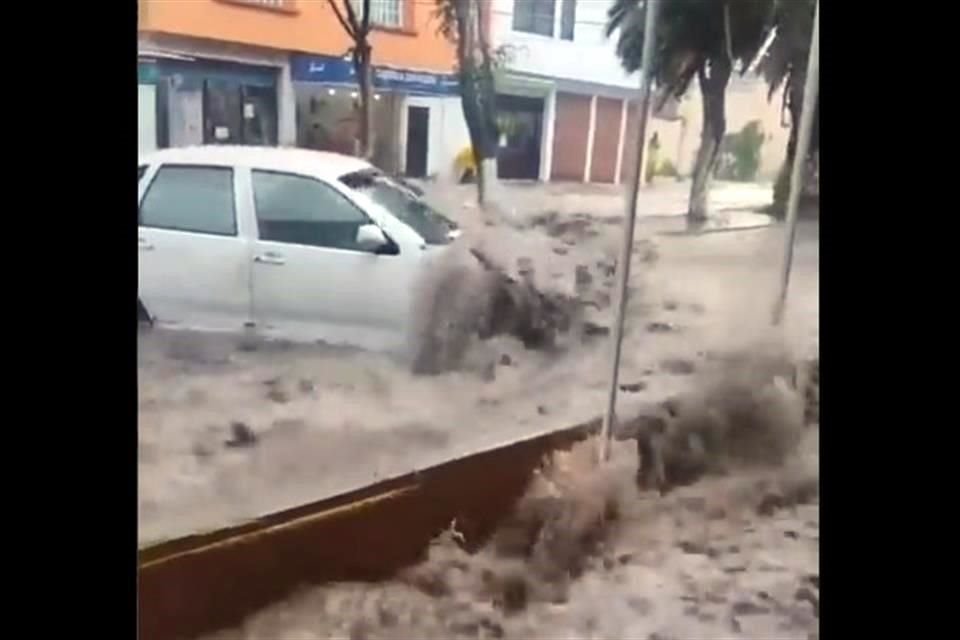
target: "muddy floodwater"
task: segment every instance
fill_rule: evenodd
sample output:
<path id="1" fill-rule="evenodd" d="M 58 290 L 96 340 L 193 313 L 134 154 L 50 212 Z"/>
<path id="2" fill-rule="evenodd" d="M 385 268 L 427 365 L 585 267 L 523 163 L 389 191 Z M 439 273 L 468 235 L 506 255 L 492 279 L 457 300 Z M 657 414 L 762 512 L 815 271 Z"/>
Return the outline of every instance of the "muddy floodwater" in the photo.
<path id="1" fill-rule="evenodd" d="M 510 225 L 463 226 L 507 269 L 528 257 L 538 287 L 577 296 L 592 330 L 551 353 L 532 351 L 506 337 L 476 345 L 461 370 L 436 376 L 412 376 L 408 363 L 387 356 L 314 345 L 261 345 L 253 350 L 230 338 L 144 330 L 139 338 L 139 535 L 141 544 L 229 524 L 347 490 L 528 435 L 574 425 L 600 415 L 606 398 L 614 270 L 620 236 L 619 201 L 606 196 L 602 206 L 564 196 L 565 209 L 519 212 Z M 784 486 L 817 482 L 817 426 L 811 429 L 789 465 L 706 478 L 665 495 L 636 488 L 637 453 L 631 442 L 616 444 L 611 472 L 620 512 L 573 573 L 543 577 L 522 561 L 500 557 L 489 549 L 470 557 L 448 541 L 438 544 L 426 565 L 386 583 L 309 586 L 210 639 L 269 640 L 456 638 L 806 639 L 819 637 L 819 499 L 783 500 Z M 781 227 L 696 235 L 672 234 L 674 223 L 651 217 L 639 220 L 624 344 L 618 412 L 622 415 L 691 389 L 713 353 L 761 342 L 780 344 L 799 358 L 817 353 L 819 328 L 818 227 L 814 222 L 800 225 L 786 321 L 777 331 L 769 327 L 782 247 Z"/>
<path id="2" fill-rule="evenodd" d="M 303 588 L 286 600 L 253 615 L 239 627 L 210 635 L 208 640 L 273 640 L 450 638 L 583 639 L 622 638 L 799 639 L 818 638 L 819 604 L 819 505 L 812 493 L 802 497 L 797 488 L 817 483 L 816 430 L 812 430 L 792 463 L 775 471 L 737 473 L 725 478 L 708 478 L 665 496 L 638 492 L 631 486 L 633 460 L 627 447 L 616 447 L 610 475 L 613 483 L 599 483 L 586 472 L 581 489 L 560 489 L 574 515 L 557 526 L 583 530 L 591 515 L 591 501 L 612 487 L 620 513 L 602 531 L 598 544 L 572 564 L 568 554 L 535 553 L 521 561 L 498 550 L 497 538 L 474 557 L 462 552 L 449 538 L 438 540 L 425 563 L 402 573 L 394 580 L 376 584 L 352 583 Z"/>
<path id="3" fill-rule="evenodd" d="M 606 217 L 575 214 L 532 219 L 518 228 L 485 228 L 481 241 L 505 265 L 529 256 L 539 287 L 564 291 L 583 300 L 585 319 L 599 329 L 553 354 L 530 351 L 506 337 L 478 345 L 462 371 L 424 377 L 410 375 L 408 364 L 382 355 L 316 346 L 278 345 L 245 351 L 234 339 L 155 331 L 142 331 L 139 342 L 139 533 L 141 544 L 220 526 L 343 491 L 527 435 L 577 424 L 601 414 L 607 385 L 613 273 L 620 226 Z M 801 351 L 815 351 L 818 332 L 818 242 L 815 224 L 801 228 L 786 325 L 774 334 L 767 328 L 783 238 L 779 227 L 695 236 L 656 235 L 657 224 L 639 224 L 621 372 L 623 411 L 638 403 L 655 402 L 683 389 L 707 353 L 768 335 Z"/>

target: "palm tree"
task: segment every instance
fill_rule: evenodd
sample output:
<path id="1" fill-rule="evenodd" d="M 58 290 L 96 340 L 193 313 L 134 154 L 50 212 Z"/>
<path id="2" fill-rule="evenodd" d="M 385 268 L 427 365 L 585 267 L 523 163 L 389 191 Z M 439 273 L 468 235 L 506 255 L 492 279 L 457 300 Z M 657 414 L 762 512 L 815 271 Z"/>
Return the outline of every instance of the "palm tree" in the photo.
<path id="1" fill-rule="evenodd" d="M 796 151 L 798 129 L 803 102 L 807 67 L 813 28 L 815 0 L 773 0 L 773 25 L 777 30 L 776 36 L 761 63 L 761 69 L 768 84 L 770 99 L 779 88 L 783 87 L 783 109 L 789 112 L 791 124 L 785 163 L 781 169 L 774 190 L 773 213 L 782 215 L 785 211 L 786 203 L 790 188 L 790 171 Z M 811 159 L 819 156 L 819 96 L 815 107 L 813 127 L 809 152 Z"/>
<path id="2" fill-rule="evenodd" d="M 655 83 L 662 91 L 661 100 L 683 97 L 694 77 L 698 81 L 703 109 L 701 141 L 694 167 L 687 215 L 690 222 L 699 223 L 707 218 L 707 198 L 710 180 L 717 161 L 720 144 L 726 131 L 725 94 L 731 74 L 738 62 L 744 70 L 760 49 L 770 28 L 773 0 L 661 0 L 651 72 Z M 625 69 L 631 73 L 641 67 L 646 0 L 616 0 L 608 13 L 607 37 L 618 31 L 617 52 Z"/>

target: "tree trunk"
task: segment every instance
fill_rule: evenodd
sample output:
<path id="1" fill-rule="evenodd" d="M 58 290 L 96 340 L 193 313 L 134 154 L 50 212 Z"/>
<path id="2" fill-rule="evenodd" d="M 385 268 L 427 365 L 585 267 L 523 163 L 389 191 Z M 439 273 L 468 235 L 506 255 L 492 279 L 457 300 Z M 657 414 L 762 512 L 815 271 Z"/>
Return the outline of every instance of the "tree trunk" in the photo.
<path id="1" fill-rule="evenodd" d="M 698 80 L 701 94 L 703 110 L 703 120 L 700 145 L 693 170 L 692 181 L 687 217 L 689 223 L 701 223 L 707 220 L 709 187 L 719 153 L 720 144 L 725 134 L 726 123 L 725 116 L 725 93 L 732 68 L 727 60 L 711 62 L 709 75 L 705 65 L 698 72 Z"/>
<path id="2" fill-rule="evenodd" d="M 779 173 L 774 187 L 773 198 L 773 214 L 780 219 L 785 216 L 791 185 L 791 173 L 796 152 L 799 124 L 803 99 L 803 88 L 805 81 L 805 74 L 797 72 L 795 77 L 791 78 L 787 91 L 787 106 L 791 120 L 785 161 Z"/>
<path id="3" fill-rule="evenodd" d="M 359 90 L 359 130 L 357 155 L 367 159 L 372 157 L 373 148 L 372 139 L 372 112 L 371 108 L 372 88 L 372 80 L 370 63 L 372 50 L 368 43 L 364 42 L 355 44 L 353 59 Z"/>
<path id="4" fill-rule="evenodd" d="M 498 129 L 496 119 L 496 98 L 491 57 L 484 29 L 485 18 L 484 7 L 474 0 L 454 0 L 458 35 L 457 48 L 462 107 L 470 136 L 477 171 L 478 203 L 482 208 L 492 203 L 491 191 L 497 180 L 496 161 L 498 146 Z"/>

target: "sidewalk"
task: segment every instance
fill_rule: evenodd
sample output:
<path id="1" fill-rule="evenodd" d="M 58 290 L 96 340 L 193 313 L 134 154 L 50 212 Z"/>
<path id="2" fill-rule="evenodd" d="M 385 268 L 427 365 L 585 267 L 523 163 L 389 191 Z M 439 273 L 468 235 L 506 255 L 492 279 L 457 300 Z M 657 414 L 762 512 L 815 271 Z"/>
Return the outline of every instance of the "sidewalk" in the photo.
<path id="1" fill-rule="evenodd" d="M 552 211 L 562 215 L 586 214 L 595 218 L 623 218 L 626 207 L 626 186 L 571 183 L 541 183 L 508 181 L 499 183 L 497 201 L 520 223 L 531 217 Z M 769 216 L 755 212 L 772 201 L 772 184 L 719 182 L 715 180 L 709 193 L 711 219 L 694 233 L 768 226 L 774 222 Z M 685 218 L 689 197 L 690 181 L 661 180 L 641 190 L 638 199 L 637 215 L 640 222 L 660 219 L 667 233 L 688 233 Z M 457 218 L 463 211 L 476 209 L 476 185 L 458 185 L 417 181 L 433 204 L 452 217 Z"/>

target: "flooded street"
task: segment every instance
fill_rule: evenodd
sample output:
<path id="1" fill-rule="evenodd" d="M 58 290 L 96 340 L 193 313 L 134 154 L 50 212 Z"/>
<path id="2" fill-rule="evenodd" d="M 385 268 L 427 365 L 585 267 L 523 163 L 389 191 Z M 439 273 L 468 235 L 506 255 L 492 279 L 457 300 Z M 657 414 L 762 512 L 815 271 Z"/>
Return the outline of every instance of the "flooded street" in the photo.
<path id="1" fill-rule="evenodd" d="M 245 351 L 235 338 L 149 331 L 141 333 L 139 361 L 139 532 L 141 543 L 215 527 L 340 492 L 524 436 L 585 422 L 602 412 L 608 375 L 609 343 L 603 336 L 570 342 L 565 351 L 553 354 L 525 350 L 515 340 L 502 338 L 478 345 L 466 370 L 428 377 L 411 376 L 407 363 L 387 356 L 319 346 L 271 345 Z M 635 286 L 628 315 L 621 382 L 644 387 L 642 391 L 620 394 L 621 409 L 662 399 L 689 385 L 689 376 L 668 371 L 672 359 L 696 361 L 711 349 L 731 348 L 771 333 L 767 328 L 782 241 L 778 227 L 690 236 L 654 236 L 640 224 L 637 243 L 656 246 L 654 260 L 638 249 L 632 279 Z M 540 227 L 487 231 L 509 237 L 514 252 L 534 257 L 540 285 L 575 293 L 577 265 L 589 266 L 592 282 L 584 296 L 596 296 L 606 303 L 588 307 L 588 318 L 600 327 L 611 324 L 612 274 L 608 268 L 617 243 L 618 226 L 602 218 L 556 238 Z M 786 331 L 787 340 L 796 350 L 816 349 L 818 296 L 816 228 L 808 227 L 799 240 Z"/>
<path id="2" fill-rule="evenodd" d="M 253 349 L 234 337 L 146 331 L 140 336 L 140 544 L 221 526 L 328 496 L 526 436 L 587 421 L 601 414 L 608 380 L 609 340 L 603 335 L 567 341 L 557 354 L 525 350 L 516 340 L 501 338 L 476 345 L 462 370 L 435 376 L 413 376 L 401 358 L 317 345 L 262 344 Z M 819 508 L 814 497 L 795 504 L 782 497 L 798 486 L 815 486 L 819 477 L 816 427 L 786 467 L 707 478 L 665 496 L 636 489 L 637 454 L 632 441 L 615 443 L 612 476 L 622 513 L 573 579 L 508 587 L 518 574 L 537 575 L 488 548 L 475 556 L 442 545 L 419 571 L 440 572 L 450 588 L 436 594 L 408 576 L 380 584 L 345 584 L 308 588 L 250 617 L 242 626 L 215 634 L 210 640 L 313 640 L 317 639 L 496 638 L 816 638 L 818 623 Z M 800 358 L 816 353 L 819 327 L 818 228 L 805 222 L 799 231 L 787 318 L 781 330 L 769 328 L 783 241 L 780 227 L 686 235 L 652 218 L 638 226 L 622 366 L 618 413 L 621 417 L 694 387 L 710 353 L 777 343 Z M 532 256 L 539 285 L 590 300 L 585 316 L 598 327 L 612 324 L 611 290 L 620 222 L 573 213 L 514 227 L 485 229 L 480 241 L 504 264 Z"/>

